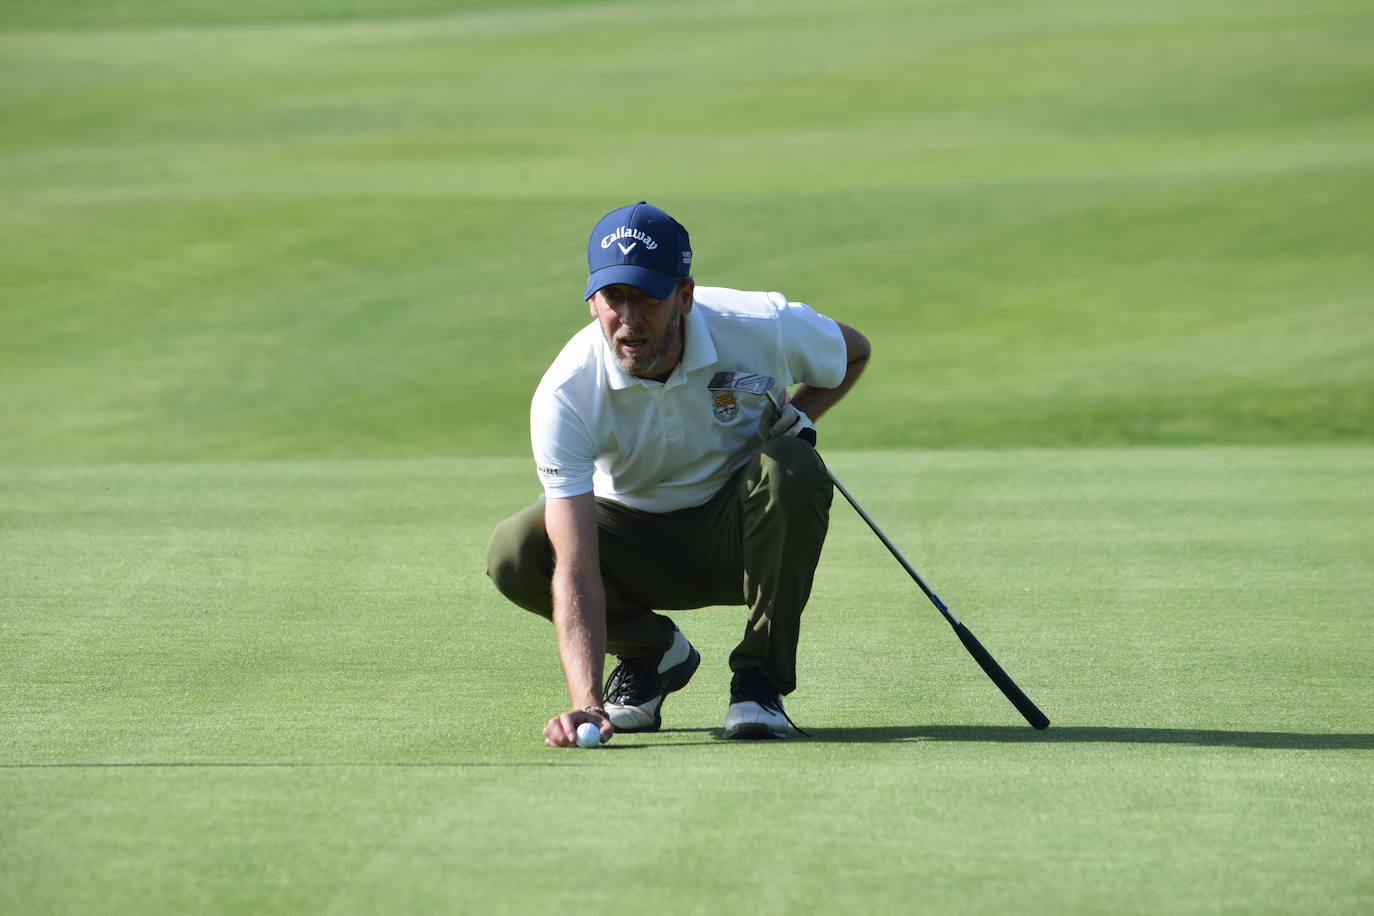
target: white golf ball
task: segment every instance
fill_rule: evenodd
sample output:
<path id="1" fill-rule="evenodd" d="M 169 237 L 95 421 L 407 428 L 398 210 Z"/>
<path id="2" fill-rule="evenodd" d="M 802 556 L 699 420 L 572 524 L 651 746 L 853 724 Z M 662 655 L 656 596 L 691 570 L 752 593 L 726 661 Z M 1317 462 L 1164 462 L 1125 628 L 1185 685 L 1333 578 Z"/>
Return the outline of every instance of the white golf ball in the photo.
<path id="1" fill-rule="evenodd" d="M 577 727 L 576 732 L 576 742 L 578 747 L 587 749 L 599 747 L 601 741 L 601 736 L 599 728 L 594 724 L 590 722 L 584 722 Z"/>

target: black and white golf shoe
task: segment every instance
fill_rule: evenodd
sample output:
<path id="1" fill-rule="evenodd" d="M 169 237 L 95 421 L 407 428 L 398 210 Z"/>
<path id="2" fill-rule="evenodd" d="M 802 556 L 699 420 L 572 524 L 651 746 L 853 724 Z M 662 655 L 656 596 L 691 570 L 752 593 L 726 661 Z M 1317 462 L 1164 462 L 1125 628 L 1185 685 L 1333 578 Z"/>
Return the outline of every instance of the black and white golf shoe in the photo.
<path id="1" fill-rule="evenodd" d="M 605 711 L 618 732 L 656 732 L 661 726 L 661 705 L 667 694 L 679 690 L 688 683 L 700 663 L 700 655 L 674 625 L 673 644 L 663 654 L 644 658 L 621 658 L 607 680 L 603 693 Z"/>
<path id="2" fill-rule="evenodd" d="M 731 681 L 730 702 L 724 722 L 724 737 L 728 739 L 763 739 L 788 737 L 790 721 L 784 710 L 779 692 L 760 670 L 751 669 L 734 673 Z"/>

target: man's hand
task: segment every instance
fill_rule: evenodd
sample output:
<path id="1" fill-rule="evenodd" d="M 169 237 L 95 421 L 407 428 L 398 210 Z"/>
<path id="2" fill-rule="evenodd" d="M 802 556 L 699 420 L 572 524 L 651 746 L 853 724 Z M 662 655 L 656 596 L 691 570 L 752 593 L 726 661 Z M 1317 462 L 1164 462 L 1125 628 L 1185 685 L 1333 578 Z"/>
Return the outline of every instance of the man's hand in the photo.
<path id="1" fill-rule="evenodd" d="M 543 731 L 546 745 L 550 747 L 576 747 L 576 727 L 585 722 L 592 722 L 600 729 L 602 743 L 609 741 L 614 733 L 614 728 L 604 711 L 595 706 L 584 709 L 570 711 L 550 719 Z"/>
<path id="2" fill-rule="evenodd" d="M 760 420 L 759 435 L 762 440 L 785 437 L 793 437 L 800 438 L 814 446 L 816 442 L 816 434 L 814 424 L 806 414 L 790 403 L 784 402 L 778 410 L 770 403 L 765 409 Z"/>

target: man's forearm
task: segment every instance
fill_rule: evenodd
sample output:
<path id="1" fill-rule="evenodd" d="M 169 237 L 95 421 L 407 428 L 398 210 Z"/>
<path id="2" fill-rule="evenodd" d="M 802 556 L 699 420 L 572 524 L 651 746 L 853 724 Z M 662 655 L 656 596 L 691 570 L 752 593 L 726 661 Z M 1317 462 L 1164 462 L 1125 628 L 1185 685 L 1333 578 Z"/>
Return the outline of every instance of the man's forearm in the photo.
<path id="1" fill-rule="evenodd" d="M 790 402 L 797 408 L 804 413 L 813 421 L 817 419 L 844 396 L 857 379 L 858 371 L 845 378 L 841 385 L 831 389 L 820 388 L 803 384 L 798 387 Z"/>
<path id="2" fill-rule="evenodd" d="M 582 576 L 556 570 L 553 582 L 553 616 L 560 658 L 565 674 L 571 705 L 575 709 L 590 705 L 602 705 L 601 684 L 606 646 L 605 603 L 604 589 L 599 575 Z"/>

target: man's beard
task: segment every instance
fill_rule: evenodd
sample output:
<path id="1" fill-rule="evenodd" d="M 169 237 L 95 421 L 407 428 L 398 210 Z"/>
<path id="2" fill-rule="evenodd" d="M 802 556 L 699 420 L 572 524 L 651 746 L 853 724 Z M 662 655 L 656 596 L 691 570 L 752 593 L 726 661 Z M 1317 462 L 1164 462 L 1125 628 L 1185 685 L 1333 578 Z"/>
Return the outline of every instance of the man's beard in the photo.
<path id="1" fill-rule="evenodd" d="M 611 341 L 612 354 L 618 366 L 629 375 L 637 377 L 644 377 L 660 363 L 674 343 L 679 332 L 680 316 L 669 323 L 654 349 L 637 355 L 625 355 L 617 348 L 614 340 Z M 637 335 L 624 335 L 630 338 Z"/>

